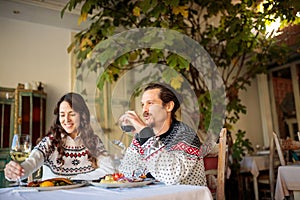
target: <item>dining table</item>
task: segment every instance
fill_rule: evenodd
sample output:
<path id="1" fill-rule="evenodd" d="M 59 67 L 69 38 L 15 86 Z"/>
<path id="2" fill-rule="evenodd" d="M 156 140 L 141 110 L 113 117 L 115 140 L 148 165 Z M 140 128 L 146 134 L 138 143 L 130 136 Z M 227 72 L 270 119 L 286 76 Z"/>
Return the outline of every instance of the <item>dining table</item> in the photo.
<path id="1" fill-rule="evenodd" d="M 298 163 L 296 164 L 292 164 L 278 167 L 276 187 L 275 190 L 275 199 L 278 200 L 282 200 L 286 198 L 284 197 L 290 196 L 292 193 L 293 197 L 295 192 L 299 197 L 300 185 L 300 164 Z M 295 199 L 297 199 L 298 198 L 293 198 Z"/>
<path id="2" fill-rule="evenodd" d="M 257 177 L 259 176 L 260 171 L 267 170 L 269 169 L 269 151 L 265 150 L 267 151 L 259 151 L 252 155 L 248 155 L 244 156 L 240 163 L 240 171 L 243 172 L 249 172 L 252 174 L 253 178 L 253 186 L 254 190 L 255 200 L 259 200 L 258 185 Z"/>
<path id="3" fill-rule="evenodd" d="M 88 183 L 83 186 L 75 188 L 67 189 L 45 190 L 40 191 L 36 189 L 32 188 L 20 187 L 12 187 L 0 188 L 0 199 L 26 200 L 30 199 L 31 200 L 63 199 L 82 200 L 82 199 L 93 200 L 154 200 L 152 199 L 159 200 L 187 200 L 185 199 L 194 200 L 213 200 L 210 190 L 205 186 L 181 185 L 166 185 L 161 183 L 155 184 L 146 185 L 141 187 L 131 187 L 109 188 L 95 186 Z"/>

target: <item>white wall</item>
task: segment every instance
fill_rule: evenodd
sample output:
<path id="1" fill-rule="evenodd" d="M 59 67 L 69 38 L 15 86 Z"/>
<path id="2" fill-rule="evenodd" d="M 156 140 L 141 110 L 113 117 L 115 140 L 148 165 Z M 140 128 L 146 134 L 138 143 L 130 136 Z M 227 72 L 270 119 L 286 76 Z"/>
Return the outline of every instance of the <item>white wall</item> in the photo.
<path id="1" fill-rule="evenodd" d="M 245 115 L 243 114 L 240 115 L 240 119 L 236 125 L 234 126 L 235 132 L 239 129 L 244 130 L 246 131 L 246 135 L 245 137 L 249 139 L 253 145 L 254 149 L 257 144 L 261 146 L 262 147 L 264 146 L 263 135 L 262 125 L 260 105 L 259 106 L 258 89 L 257 81 L 255 78 L 252 82 L 251 86 L 246 90 L 248 91 L 242 91 L 240 94 L 241 99 L 243 103 L 247 108 L 247 112 Z"/>
<path id="2" fill-rule="evenodd" d="M 46 108 L 47 112 L 46 117 L 46 129 L 48 129 L 53 120 L 53 110 L 56 102 L 62 95 L 70 90 L 70 68 L 70 56 L 67 52 L 67 48 L 71 40 L 71 30 L 64 29 L 55 27 L 4 18 L 0 18 L 0 25 L 1 29 L 0 38 L 0 42 L 1 46 L 0 51 L 0 86 L 5 87 L 16 87 L 18 83 L 22 83 L 36 81 L 42 81 L 45 85 L 45 91 L 47 94 L 47 103 Z"/>

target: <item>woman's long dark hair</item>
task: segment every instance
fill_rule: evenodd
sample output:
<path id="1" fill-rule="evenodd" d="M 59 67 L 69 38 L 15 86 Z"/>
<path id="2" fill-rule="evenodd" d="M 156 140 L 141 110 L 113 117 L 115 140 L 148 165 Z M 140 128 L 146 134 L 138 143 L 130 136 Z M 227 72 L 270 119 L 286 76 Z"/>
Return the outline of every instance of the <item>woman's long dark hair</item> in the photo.
<path id="1" fill-rule="evenodd" d="M 98 136 L 94 132 L 90 124 L 90 113 L 88 108 L 82 96 L 76 93 L 68 93 L 63 96 L 58 101 L 54 110 L 54 114 L 56 117 L 53 124 L 47 134 L 52 140 L 52 148 L 57 147 L 57 151 L 58 151 L 60 155 L 58 159 L 60 160 L 62 164 L 64 163 L 63 159 L 64 151 L 63 145 L 65 144 L 66 140 L 67 133 L 62 127 L 60 123 L 59 116 L 59 112 L 60 104 L 65 101 L 69 104 L 72 109 L 80 115 L 80 124 L 78 130 L 85 146 L 86 146 L 89 151 L 89 159 L 96 168 L 97 166 L 96 157 L 102 154 L 103 155 L 107 153 L 102 142 Z"/>

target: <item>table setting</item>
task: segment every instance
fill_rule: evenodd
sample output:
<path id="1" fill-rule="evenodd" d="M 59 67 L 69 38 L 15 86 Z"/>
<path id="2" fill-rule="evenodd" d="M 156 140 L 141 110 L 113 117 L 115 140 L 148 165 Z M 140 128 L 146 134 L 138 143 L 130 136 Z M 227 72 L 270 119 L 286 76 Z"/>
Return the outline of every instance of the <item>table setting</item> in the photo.
<path id="1" fill-rule="evenodd" d="M 130 200 L 134 199 L 139 200 L 159 200 L 172 199 L 183 200 L 187 199 L 194 200 L 202 199 L 209 200 L 213 199 L 212 195 L 208 187 L 204 186 L 184 185 L 167 185 L 154 179 L 149 179 L 142 175 L 137 177 L 137 173 L 133 173 L 133 176 L 129 178 L 117 172 L 113 174 L 109 174 L 103 177 L 101 177 L 95 180 L 75 180 L 67 178 L 59 177 L 44 180 L 40 179 L 28 180 L 24 180 L 18 184 L 11 182 L 0 189 L 0 199 L 26 200 L 57 199 L 67 199 L 72 198 L 72 200 L 80 200 L 84 199 L 93 200 L 105 199 L 110 200 Z"/>
<path id="2" fill-rule="evenodd" d="M 87 199 L 91 200 L 96 199 L 111 199 L 115 200 L 134 199 L 146 200 L 155 198 L 156 200 L 175 199 L 203 199 L 208 200 L 213 198 L 209 190 L 206 186 L 180 185 L 166 185 L 160 182 L 153 180 L 146 179 L 141 181 L 133 182 L 125 182 L 111 183 L 105 182 L 101 183 L 101 180 L 90 181 L 80 180 L 69 180 L 68 183 L 51 183 L 51 181 L 62 179 L 61 181 L 65 178 L 56 178 L 42 181 L 35 181 L 35 184 L 40 184 L 37 186 L 32 186 L 32 183 L 29 183 L 25 186 L 15 186 L 3 188 L 0 188 L 0 199 L 12 199 L 16 200 L 31 199 L 31 200 L 38 199 L 67 199 L 72 198 L 72 200 L 83 199 Z M 41 187 L 43 183 L 46 185 Z"/>
<path id="3" fill-rule="evenodd" d="M 269 169 L 269 157 L 270 151 L 266 149 L 262 149 L 264 150 L 258 150 L 255 152 L 253 154 L 244 156 L 240 163 L 241 168 L 240 169 L 241 172 L 249 172 L 252 174 L 253 178 L 253 186 L 255 195 L 255 199 L 257 200 L 259 199 L 258 188 L 258 183 L 257 178 L 259 175 L 260 171 L 267 170 Z"/>
<path id="4" fill-rule="evenodd" d="M 27 179 L 27 182 L 21 182 L 19 179 L 16 184 L 11 183 L 8 187 L 0 188 L 0 199 L 10 199 L 19 200 L 28 199 L 32 200 L 51 199 L 67 199 L 72 198 L 72 200 L 86 199 L 91 200 L 97 199 L 118 200 L 133 200 L 131 199 L 142 200 L 153 199 L 157 200 L 174 199 L 183 200 L 187 199 L 194 200 L 203 199 L 208 200 L 213 199 L 209 188 L 205 186 L 185 185 L 167 185 L 152 178 L 146 178 L 145 171 L 133 170 L 131 177 L 125 177 L 125 175 L 119 172 L 119 167 L 125 148 L 122 139 L 124 135 L 132 132 L 132 127 L 120 121 L 119 127 L 122 128 L 122 134 L 120 139 L 111 142 L 121 148 L 121 153 L 117 154 L 112 154 L 114 173 L 105 175 L 94 180 L 75 180 L 71 178 L 62 177 L 58 177 L 46 179 Z"/>
<path id="5" fill-rule="evenodd" d="M 278 168 L 278 172 L 276 185 L 275 192 L 275 199 L 277 200 L 281 200 L 285 199 L 286 196 L 291 196 L 291 195 L 295 196 L 295 194 L 299 195 L 300 189 L 300 162 L 295 162 L 297 163 L 287 165 L 285 166 L 281 166 Z M 296 198 L 295 198 L 293 199 L 298 199 Z"/>

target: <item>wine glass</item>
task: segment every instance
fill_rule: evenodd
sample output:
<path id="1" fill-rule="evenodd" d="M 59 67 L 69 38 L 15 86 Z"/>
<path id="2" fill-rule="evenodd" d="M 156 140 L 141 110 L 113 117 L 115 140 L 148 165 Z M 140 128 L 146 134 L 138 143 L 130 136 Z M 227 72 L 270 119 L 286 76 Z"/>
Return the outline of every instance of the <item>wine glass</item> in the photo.
<path id="1" fill-rule="evenodd" d="M 114 173 L 119 173 L 119 167 L 124 156 L 123 153 L 115 153 L 111 155 L 112 159 L 112 164 L 114 169 Z"/>
<path id="2" fill-rule="evenodd" d="M 31 144 L 30 136 L 26 134 L 20 134 L 22 135 L 16 134 L 15 134 L 13 138 L 13 139 L 10 152 L 11 159 L 19 163 L 23 162 L 29 155 L 30 154 L 32 145 Z M 16 185 L 21 186 L 22 184 L 21 180 L 19 178 L 16 182 Z"/>
<path id="3" fill-rule="evenodd" d="M 134 127 L 127 118 L 127 114 L 123 114 L 118 120 L 118 125 L 121 129 L 122 130 L 122 134 L 119 140 L 115 140 L 111 141 L 114 142 L 112 143 L 120 147 L 124 151 L 126 148 L 123 142 L 122 141 L 124 137 L 125 132 L 126 133 L 128 134 L 134 131 L 135 129 Z"/>
<path id="4" fill-rule="evenodd" d="M 135 129 L 131 122 L 129 121 L 126 113 L 124 114 L 119 118 L 118 122 L 119 126 L 123 132 L 124 133 L 133 133 L 131 132 L 135 131 Z"/>

